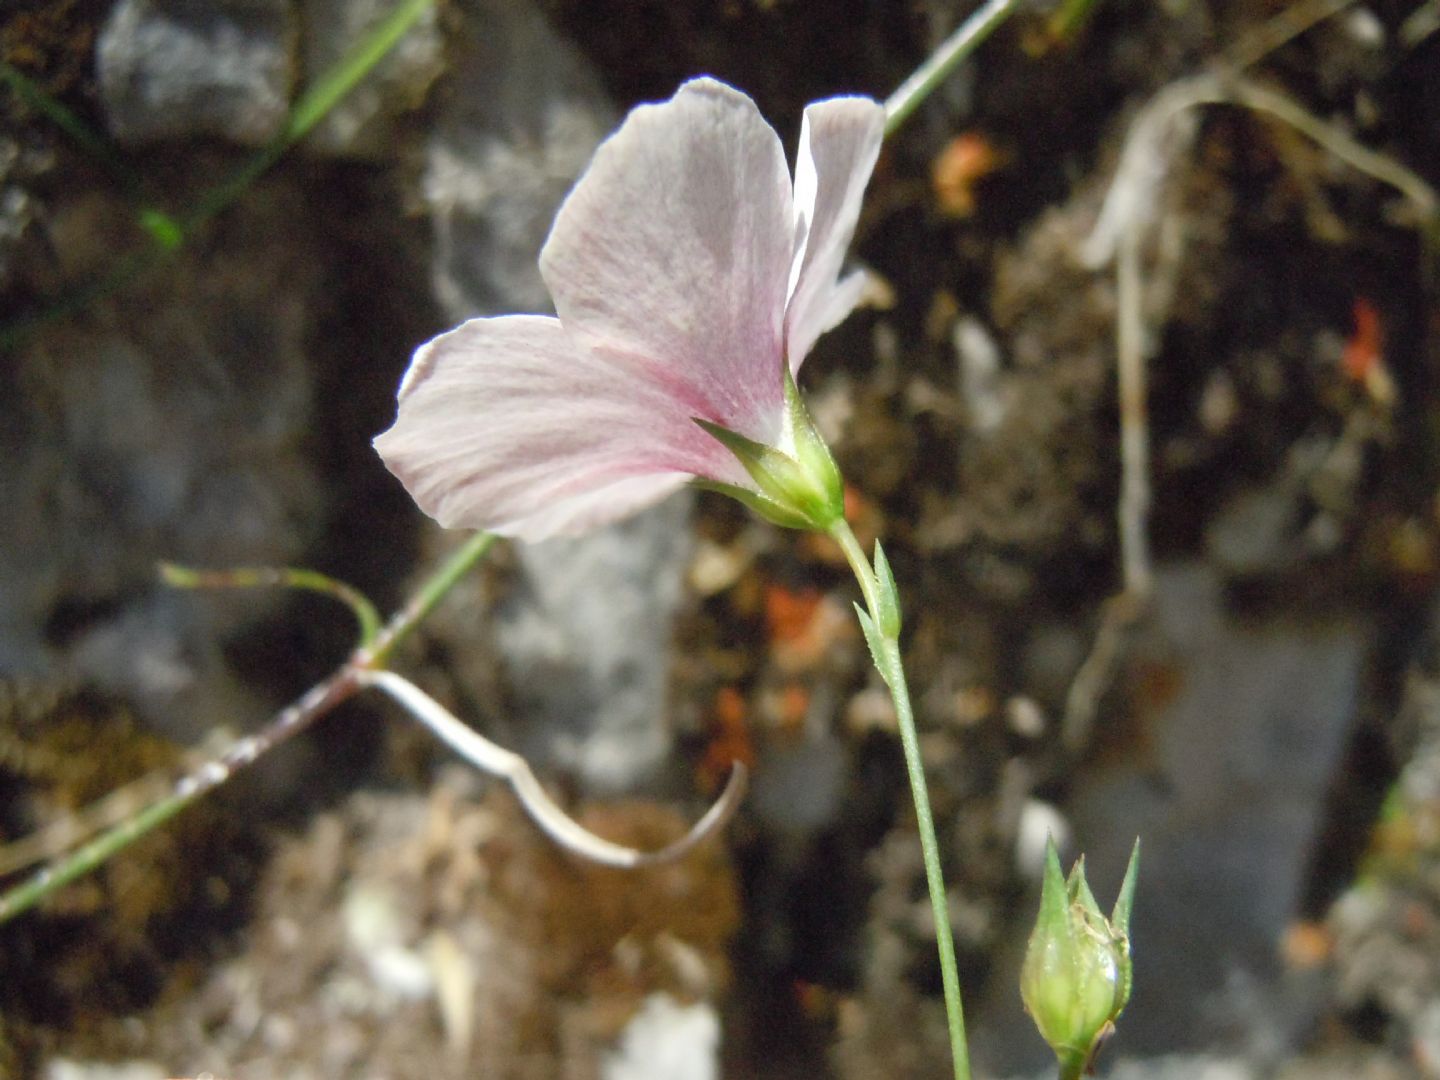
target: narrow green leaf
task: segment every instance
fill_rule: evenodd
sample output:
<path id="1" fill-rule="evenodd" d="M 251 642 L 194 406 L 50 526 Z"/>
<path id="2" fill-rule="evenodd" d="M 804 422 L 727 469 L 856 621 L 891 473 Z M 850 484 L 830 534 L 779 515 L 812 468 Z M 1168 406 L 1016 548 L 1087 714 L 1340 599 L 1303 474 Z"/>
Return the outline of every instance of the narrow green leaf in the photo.
<path id="1" fill-rule="evenodd" d="M 132 198 L 139 198 L 143 186 L 139 178 L 122 158 L 109 140 L 86 125 L 78 116 L 40 86 L 6 61 L 0 59 L 0 84 L 8 85 L 23 102 L 46 117 L 64 132 L 74 143 L 100 163 L 125 189 Z"/>
<path id="2" fill-rule="evenodd" d="M 875 614 L 877 624 L 881 633 L 890 640 L 898 640 L 901 628 L 901 616 L 897 589 L 894 577 L 881 545 L 877 540 L 874 553 L 874 569 L 877 587 L 877 603 L 879 610 Z"/>
<path id="3" fill-rule="evenodd" d="M 108 272 L 67 292 L 38 313 L 0 325 L 0 352 L 4 352 L 42 325 L 79 310 L 127 285 L 179 248 L 188 234 L 235 202 L 301 138 L 371 71 L 435 0 L 401 0 L 344 58 L 320 76 L 295 104 L 278 136 L 254 154 L 233 176 L 206 192 L 178 218 L 145 206 L 143 184 L 105 140 L 90 132 L 76 117 L 11 66 L 0 60 L 0 84 L 10 85 L 34 107 L 41 110 L 113 172 L 142 209 L 141 224 L 153 242 L 148 249 L 122 254 Z"/>
<path id="4" fill-rule="evenodd" d="M 879 634 L 876 625 L 864 608 L 857 602 L 854 607 L 875 666 L 887 686 L 893 685 L 884 647 L 884 643 Z"/>
<path id="5" fill-rule="evenodd" d="M 350 51 L 311 83 L 293 105 L 280 132 L 269 144 L 261 149 L 228 180 L 209 191 L 183 218 L 181 224 L 189 232 L 233 203 L 282 157 L 291 146 L 302 138 L 372 71 L 435 0 L 400 0 L 392 10 L 375 24 Z"/>
<path id="6" fill-rule="evenodd" d="M 303 137 L 387 55 L 434 0 L 402 0 L 385 17 L 377 22 L 346 56 L 325 72 L 306 90 L 291 110 L 282 138 L 288 143 Z"/>

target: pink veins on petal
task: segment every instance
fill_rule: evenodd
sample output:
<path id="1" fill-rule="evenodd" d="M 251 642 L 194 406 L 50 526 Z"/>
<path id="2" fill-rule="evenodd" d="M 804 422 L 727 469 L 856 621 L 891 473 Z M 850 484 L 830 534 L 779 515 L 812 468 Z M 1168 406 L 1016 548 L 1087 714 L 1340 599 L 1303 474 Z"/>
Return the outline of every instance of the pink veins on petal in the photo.
<path id="1" fill-rule="evenodd" d="M 883 135 L 884 109 L 869 99 L 848 96 L 814 103 L 805 110 L 794 184 L 778 138 L 747 96 L 713 79 L 688 81 L 668 102 L 637 107 L 603 145 L 559 211 L 539 262 L 558 317 L 523 315 L 473 319 L 419 348 L 400 388 L 397 422 L 375 440 L 376 448 L 422 509 L 446 526 L 487 530 L 533 540 L 585 531 L 634 513 L 696 477 L 749 488 L 754 486 L 730 452 L 693 422 L 697 417 L 773 446 L 783 437 L 783 364 L 797 371 L 817 337 L 844 318 L 860 299 L 862 275 L 839 276 Z"/>

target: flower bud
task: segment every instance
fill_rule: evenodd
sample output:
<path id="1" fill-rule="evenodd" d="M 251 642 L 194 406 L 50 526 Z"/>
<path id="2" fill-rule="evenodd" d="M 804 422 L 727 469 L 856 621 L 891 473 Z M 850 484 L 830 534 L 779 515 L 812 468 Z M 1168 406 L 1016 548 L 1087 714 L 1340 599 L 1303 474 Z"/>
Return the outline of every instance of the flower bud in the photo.
<path id="1" fill-rule="evenodd" d="M 1089 1069 L 1102 1042 L 1114 1029 L 1114 1023 L 1130 998 L 1132 966 L 1128 928 L 1140 848 L 1137 841 L 1111 918 L 1103 916 L 1085 879 L 1083 858 L 1077 861 L 1067 881 L 1063 878 L 1053 841 L 1048 845 L 1039 916 L 1029 941 L 1021 973 L 1021 994 L 1026 1008 L 1060 1063 L 1062 1076 L 1076 1076 Z"/>

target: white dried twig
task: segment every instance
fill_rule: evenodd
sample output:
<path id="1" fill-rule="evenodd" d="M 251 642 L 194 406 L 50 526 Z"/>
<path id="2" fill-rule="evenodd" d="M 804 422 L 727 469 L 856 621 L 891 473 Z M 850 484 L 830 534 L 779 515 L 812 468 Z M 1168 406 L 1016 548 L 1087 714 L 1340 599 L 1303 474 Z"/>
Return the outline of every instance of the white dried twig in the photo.
<path id="1" fill-rule="evenodd" d="M 549 796 L 534 775 L 524 758 L 483 738 L 409 680 L 389 670 L 364 671 L 360 676 L 362 684 L 383 690 L 411 716 L 478 769 L 506 780 L 531 818 L 552 839 L 566 849 L 600 865 L 621 868 L 635 868 L 672 861 L 686 854 L 729 821 L 741 802 L 746 782 L 746 769 L 736 761 L 729 780 L 719 799 L 682 839 L 658 851 L 644 852 L 608 841 L 589 832 L 567 815 Z"/>
<path id="2" fill-rule="evenodd" d="M 1393 159 L 1365 147 L 1344 130 L 1310 114 L 1286 96 L 1249 79 L 1206 73 L 1177 81 L 1159 91 L 1134 122 L 1128 134 L 1115 175 L 1096 224 L 1081 252 L 1087 266 L 1097 270 L 1116 257 L 1122 232 L 1133 229 L 1143 234 L 1154 222 L 1158 211 L 1159 193 L 1173 162 L 1183 155 L 1193 140 L 1196 127 L 1191 111 L 1203 105 L 1235 105 L 1272 116 L 1296 130 L 1345 163 L 1398 190 L 1409 200 L 1423 222 L 1432 220 L 1440 209 L 1440 197 L 1420 176 Z"/>
<path id="3" fill-rule="evenodd" d="M 1148 542 L 1150 448 L 1147 413 L 1146 364 L 1149 348 L 1143 314 L 1141 249 L 1160 218 L 1160 193 L 1173 165 L 1189 151 L 1197 131 L 1195 111 L 1206 105 L 1235 105 L 1279 119 L 1345 163 L 1396 189 L 1409 201 L 1428 237 L 1436 235 L 1440 198 L 1422 178 L 1393 159 L 1365 147 L 1339 127 L 1311 115 L 1285 95 L 1243 77 L 1208 73 L 1177 81 L 1159 91 L 1132 124 L 1096 224 L 1082 248 L 1081 258 L 1093 270 L 1115 262 L 1117 278 L 1117 376 L 1119 387 L 1122 483 L 1117 511 L 1124 591 L 1105 605 L 1095 643 L 1071 686 L 1061 732 L 1065 745 L 1076 750 L 1087 741 L 1097 706 L 1116 665 L 1126 630 L 1137 620 L 1150 596 L 1153 580 Z M 1346 6 L 1346 0 L 1307 0 L 1287 25 L 1257 39 L 1247 56 L 1252 60 L 1310 25 Z"/>

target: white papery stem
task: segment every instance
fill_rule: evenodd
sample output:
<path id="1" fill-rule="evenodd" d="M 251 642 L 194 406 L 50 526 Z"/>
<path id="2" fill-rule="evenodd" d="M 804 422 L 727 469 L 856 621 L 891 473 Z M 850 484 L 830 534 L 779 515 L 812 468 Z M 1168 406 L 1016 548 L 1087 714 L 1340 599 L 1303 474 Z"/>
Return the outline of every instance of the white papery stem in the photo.
<path id="1" fill-rule="evenodd" d="M 730 820 L 742 799 L 746 782 L 746 769 L 736 761 L 729 780 L 719 799 L 682 839 L 658 851 L 644 852 L 608 841 L 588 831 L 566 814 L 548 795 L 523 757 L 485 739 L 409 680 L 391 671 L 378 670 L 361 673 L 361 683 L 384 691 L 411 716 L 475 767 L 506 781 L 531 818 L 553 840 L 567 850 L 601 865 L 628 869 L 658 864 L 682 857 Z"/>

